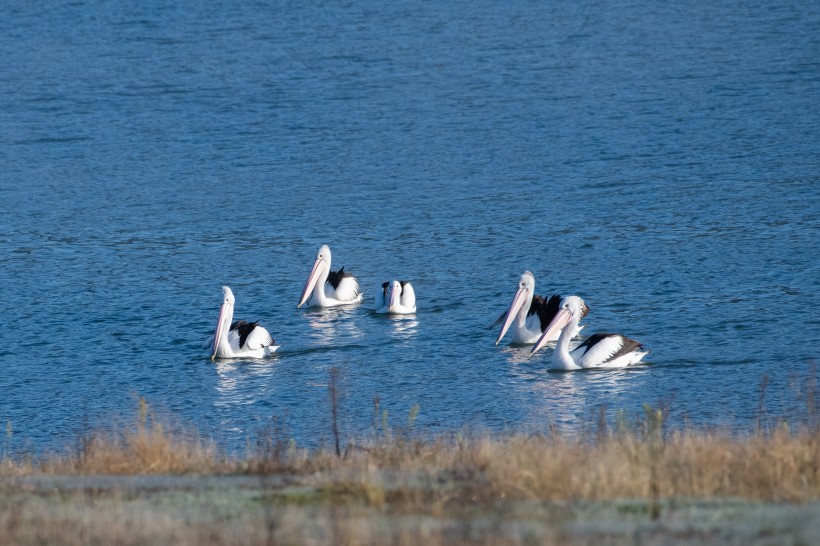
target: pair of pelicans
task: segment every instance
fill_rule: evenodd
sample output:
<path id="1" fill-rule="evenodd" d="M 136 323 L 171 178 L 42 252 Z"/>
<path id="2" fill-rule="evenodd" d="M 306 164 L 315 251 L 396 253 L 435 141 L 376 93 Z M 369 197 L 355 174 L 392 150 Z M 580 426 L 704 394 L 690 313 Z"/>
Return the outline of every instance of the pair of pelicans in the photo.
<path id="1" fill-rule="evenodd" d="M 583 328 L 578 322 L 589 313 L 589 308 L 579 296 L 570 296 L 563 298 L 556 294 L 547 299 L 534 294 L 535 282 L 533 274 L 526 270 L 520 277 L 517 290 L 509 307 L 490 327 L 501 325 L 501 330 L 496 342 L 496 346 L 512 326 L 514 344 L 534 344 L 530 356 L 549 342 L 557 341 L 552 360 L 552 368 L 563 370 L 576 370 L 590 368 L 621 368 L 638 363 L 648 352 L 639 342 L 619 334 L 607 333 L 594 334 L 570 351 L 569 343 Z M 232 322 L 235 299 L 229 287 L 223 286 L 224 298 L 213 339 L 209 343 L 212 358 L 256 358 L 270 356 L 279 348 L 266 329 L 255 322 L 238 321 Z M 330 248 L 324 244 L 319 251 L 310 274 L 305 284 L 297 308 L 306 303 L 312 307 L 329 307 L 360 303 L 362 298 L 357 279 L 342 269 L 332 272 Z M 383 283 L 381 292 L 375 296 L 374 310 L 378 313 L 399 314 L 411 314 L 416 312 L 415 294 L 409 282 L 395 280 Z"/>

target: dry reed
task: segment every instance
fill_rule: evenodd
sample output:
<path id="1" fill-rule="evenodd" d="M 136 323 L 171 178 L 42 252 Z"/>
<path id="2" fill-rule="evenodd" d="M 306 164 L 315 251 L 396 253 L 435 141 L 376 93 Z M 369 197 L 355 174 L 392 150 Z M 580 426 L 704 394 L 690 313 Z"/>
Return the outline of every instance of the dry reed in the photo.
<path id="1" fill-rule="evenodd" d="M 594 434 L 568 437 L 554 430 L 549 436 L 520 434 L 500 436 L 455 434 L 430 439 L 415 435 L 412 425 L 419 407 L 414 406 L 406 428 L 388 429 L 383 419 L 381 434 L 369 439 L 343 442 L 337 432 L 331 450 L 299 449 L 282 427 L 261 433 L 253 449 L 238 457 L 223 457 L 212 443 L 156 417 L 141 398 L 136 422 L 119 430 L 85 436 L 71 454 L 13 459 L 5 448 L 0 463 L 0 516 L 0 536 L 10 537 L 10 544 L 64 543 L 69 544 L 241 544 L 300 543 L 321 520 L 320 543 L 364 543 L 387 540 L 396 543 L 520 543 L 521 529 L 511 526 L 508 534 L 492 522 L 501 507 L 534 501 L 541 507 L 574 503 L 634 499 L 645 504 L 647 517 L 662 524 L 663 507 L 674 499 L 714 499 L 739 498 L 756 501 L 799 503 L 820 501 L 820 431 L 813 413 L 807 424 L 764 431 L 761 427 L 745 436 L 695 430 L 666 431 L 664 409 L 646 407 L 642 421 L 630 426 L 620 419 L 612 430 L 601 415 Z M 171 503 L 169 512 L 153 507 L 153 492 L 138 493 L 135 499 L 146 498 L 137 512 L 115 491 L 82 491 L 69 499 L 32 496 L 1 476 L 43 479 L 56 474 L 70 476 L 167 474 L 256 476 L 258 492 L 251 503 L 205 524 L 190 521 L 189 504 L 204 503 L 195 495 L 181 508 Z M 562 544 L 565 537 L 542 525 L 537 543 Z M 200 509 L 206 514 L 224 510 L 220 502 L 211 500 Z M 383 517 L 392 522 L 384 536 Z M 474 536 L 476 528 L 488 531 Z"/>
<path id="2" fill-rule="evenodd" d="M 662 434 L 662 414 L 648 408 L 646 419 L 635 428 L 599 431 L 594 438 L 568 438 L 560 435 L 456 436 L 424 439 L 395 434 L 364 442 L 349 442 L 341 457 L 338 449 L 309 451 L 297 448 L 280 430 L 257 441 L 257 448 L 243 457 L 221 457 L 215 446 L 195 435 L 161 423 L 140 398 L 137 423 L 118 432 L 100 433 L 84 438 L 75 454 L 34 459 L 0 459 L 0 475 L 64 474 L 73 475 L 116 474 L 234 474 L 308 476 L 321 472 L 332 474 L 353 492 L 380 504 L 388 494 L 374 490 L 388 488 L 386 476 L 407 476 L 426 496 L 436 489 L 428 484 L 447 484 L 447 495 L 489 502 L 497 499 L 600 500 L 616 498 L 719 497 L 734 496 L 757 500 L 804 501 L 820 498 L 820 434 L 815 426 L 794 432 L 783 426 L 766 435 L 759 431 L 744 437 L 709 432 L 687 431 Z"/>
<path id="3" fill-rule="evenodd" d="M 67 455 L 57 455 L 47 456 L 37 463 L 30 462 L 24 467 L 18 468 L 18 474 L 38 471 L 49 474 L 89 475 L 100 474 L 114 474 L 119 475 L 150 474 L 216 473 L 230 467 L 230 463 L 218 457 L 216 447 L 210 442 L 204 441 L 194 432 L 187 431 L 159 418 L 150 410 L 144 398 L 140 397 L 137 422 L 118 430 L 102 431 L 82 436 L 76 451 Z"/>

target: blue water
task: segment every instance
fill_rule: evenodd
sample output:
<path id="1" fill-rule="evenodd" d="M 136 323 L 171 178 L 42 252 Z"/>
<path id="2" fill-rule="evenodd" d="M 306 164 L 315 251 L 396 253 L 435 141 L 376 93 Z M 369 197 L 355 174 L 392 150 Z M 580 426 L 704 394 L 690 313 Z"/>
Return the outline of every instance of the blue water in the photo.
<path id="1" fill-rule="evenodd" d="M 599 2 L 249 2 L 208 5 L 149 0 L 142 2 L 4 2 L 0 8 L 0 358 L 0 418 L 14 430 L 4 441 L 13 453 L 64 450 L 84 431 L 134 419 L 138 397 L 231 451 L 240 451 L 274 422 L 301 446 L 330 444 L 329 370 L 339 368 L 339 424 L 344 439 L 373 433 L 375 397 L 391 426 L 403 426 L 417 403 L 416 431 L 432 434 L 466 430 L 509 431 L 581 430 L 599 407 L 639 416 L 643 403 L 667 404 L 674 423 L 750 431 L 761 416 L 761 383 L 766 420 L 801 419 L 808 413 L 806 390 L 820 352 L 820 9 L 814 2 L 680 2 L 658 5 L 616 0 Z M 509 304 L 523 269 L 535 272 L 537 293 L 577 293 L 590 304 L 587 331 L 620 331 L 652 347 L 646 365 L 623 371 L 550 373 L 550 349 L 528 359 L 526 348 L 493 345 L 497 332 L 486 328 Z M 215 326 L 223 283 L 236 294 L 236 318 L 260 320 L 283 346 L 277 357 L 264 361 L 211 362 L 200 346 Z M 295 308 L 318 247 L 329 243 L 335 263 L 356 275 L 366 294 L 362 306 L 326 312 Z M 391 319 L 370 312 L 372 296 L 392 277 L 413 281 L 420 309 L 415 317 Z"/>

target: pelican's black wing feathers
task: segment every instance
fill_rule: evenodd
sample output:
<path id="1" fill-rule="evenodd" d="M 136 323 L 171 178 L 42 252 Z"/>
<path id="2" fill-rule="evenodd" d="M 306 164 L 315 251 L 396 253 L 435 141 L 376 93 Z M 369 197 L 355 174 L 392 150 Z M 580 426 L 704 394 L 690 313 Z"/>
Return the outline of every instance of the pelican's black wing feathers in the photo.
<path id="1" fill-rule="evenodd" d="M 343 278 L 352 277 L 352 276 L 344 271 L 344 267 L 342 267 L 337 271 L 329 271 L 327 282 L 329 282 L 334 289 L 334 290 L 338 288 L 339 284 Z"/>
<path id="2" fill-rule="evenodd" d="M 559 310 L 561 298 L 559 294 L 554 294 L 547 300 L 543 297 L 539 295 L 534 296 L 529 310 L 527 315 L 537 314 L 539 319 L 541 332 L 545 331 Z"/>
<path id="3" fill-rule="evenodd" d="M 622 341 L 621 347 L 607 358 L 605 362 L 613 360 L 621 356 L 637 350 L 645 350 L 642 344 L 635 340 L 619 334 L 611 333 L 596 333 L 585 340 L 574 349 L 573 352 L 583 348 L 583 354 L 586 354 L 593 346 L 609 337 L 620 337 Z"/>
<path id="4" fill-rule="evenodd" d="M 237 330 L 239 335 L 239 344 L 240 348 L 244 348 L 246 342 L 248 337 L 258 324 L 258 321 L 252 323 L 247 321 L 239 320 L 232 323 L 230 327 L 230 331 Z"/>

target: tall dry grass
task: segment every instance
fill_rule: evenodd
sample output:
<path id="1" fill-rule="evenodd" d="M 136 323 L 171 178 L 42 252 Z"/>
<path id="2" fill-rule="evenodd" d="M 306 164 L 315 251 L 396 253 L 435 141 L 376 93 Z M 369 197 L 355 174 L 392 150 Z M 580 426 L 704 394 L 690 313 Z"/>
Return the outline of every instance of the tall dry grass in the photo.
<path id="1" fill-rule="evenodd" d="M 12 458 L 7 444 L 0 453 L 0 544 L 175 544 L 203 546 L 219 544 L 379 543 L 416 544 L 561 544 L 634 543 L 633 536 L 571 534 L 575 520 L 559 506 L 578 501 L 638 500 L 661 526 L 675 499 L 741 499 L 795 503 L 820 501 L 820 425 L 811 410 L 808 419 L 790 427 L 783 423 L 771 430 L 759 426 L 745 435 L 693 430 L 667 430 L 666 408 L 646 406 L 642 419 L 632 423 L 620 418 L 610 427 L 602 411 L 591 432 L 572 437 L 553 429 L 550 434 L 476 435 L 455 434 L 428 438 L 415 433 L 412 425 L 419 408 L 415 405 L 404 428 L 390 428 L 383 417 L 380 432 L 366 439 L 343 439 L 335 427 L 333 447 L 319 450 L 299 449 L 281 425 L 260 433 L 255 444 L 241 457 L 224 457 L 214 444 L 155 415 L 141 398 L 135 421 L 118 429 L 83 436 L 74 451 L 64 455 Z M 225 479 L 226 490 L 198 489 L 189 483 L 180 489 L 156 490 L 156 482 L 143 491 L 136 485 L 61 490 L 47 481 L 52 474 L 81 476 L 96 475 L 191 474 L 256 476 L 257 490 L 248 497 L 246 480 L 240 488 Z M 532 501 L 522 515 L 510 509 L 516 501 Z M 1 479 L 5 476 L 34 476 L 34 482 Z M 664 540 L 677 537 L 673 524 Z M 570 517 L 568 527 L 554 524 Z M 43 479 L 48 490 L 36 490 Z M 762 537 L 771 530 L 761 526 Z"/>
<path id="2" fill-rule="evenodd" d="M 219 456 L 216 446 L 211 442 L 204 440 L 196 433 L 171 424 L 170 419 L 163 420 L 150 410 L 145 399 L 141 397 L 138 402 L 138 415 L 135 423 L 113 430 L 99 431 L 83 435 L 79 440 L 79 448 L 67 454 L 47 456 L 36 462 L 30 460 L 16 468 L 18 474 L 38 472 L 53 474 L 82 475 L 105 474 L 116 475 L 152 474 L 215 473 L 231 467 L 230 463 Z"/>
<path id="3" fill-rule="evenodd" d="M 174 435 L 160 424 L 140 419 L 137 426 L 116 434 L 100 434 L 89 438 L 75 454 L 47 457 L 39 461 L 3 461 L 0 472 L 14 475 L 49 474 L 238 474 L 303 476 L 312 478 L 318 471 L 328 476 L 328 487 L 347 488 L 347 493 L 378 504 L 401 489 L 418 489 L 423 496 L 440 489 L 455 498 L 486 502 L 501 499 L 590 500 L 687 496 L 708 498 L 734 496 L 757 500 L 802 501 L 820 498 L 820 434 L 816 431 L 793 432 L 784 427 L 769 434 L 755 433 L 745 437 L 705 432 L 675 432 L 661 438 L 630 431 L 588 439 L 557 436 L 524 435 L 467 437 L 460 435 L 432 439 L 396 438 L 349 444 L 340 457 L 332 450 L 307 451 L 288 444 L 265 443 L 245 457 L 228 458 L 219 456 L 215 447 L 194 435 Z"/>
<path id="4" fill-rule="evenodd" d="M 0 487 L 0 535 L 13 544 L 179 544 L 205 546 L 212 544 L 340 543 L 467 544 L 567 544 L 570 540 L 544 518 L 564 517 L 550 511 L 555 502 L 639 499 L 648 508 L 647 515 L 660 521 L 672 498 L 722 499 L 728 497 L 768 501 L 807 502 L 820 500 L 820 435 L 806 430 L 796 434 L 783 428 L 771 434 L 755 434 L 742 438 L 718 434 L 683 432 L 653 439 L 634 431 L 600 436 L 593 441 L 532 435 L 466 437 L 459 435 L 428 440 L 399 437 L 353 445 L 336 457 L 335 448 L 314 452 L 295 449 L 292 445 L 235 459 L 222 459 L 199 441 L 171 435 L 156 425 L 91 440 L 76 457 L 51 459 L 14 467 L 15 474 L 67 473 L 72 474 L 214 473 L 257 474 L 259 491 L 250 499 L 235 490 L 161 493 L 151 489 L 141 493 L 82 489 L 76 492 L 20 494 L 20 489 Z M 516 512 L 503 509 L 516 501 L 537 501 L 534 515 L 515 516 Z M 628 535 L 620 542 L 582 533 L 572 544 L 634 543 Z M 529 534 L 534 521 L 538 522 L 537 539 Z M 274 478 L 286 475 L 288 487 Z"/>
<path id="5" fill-rule="evenodd" d="M 730 496 L 756 500 L 801 501 L 820 499 L 820 422 L 817 418 L 815 392 L 816 371 L 813 367 L 802 392 L 807 404 L 807 418 L 790 427 L 784 423 L 770 431 L 760 426 L 744 436 L 697 430 L 669 431 L 665 423 L 669 408 L 645 406 L 640 420 L 630 423 L 620 414 L 611 427 L 602 411 L 590 433 L 569 437 L 554 429 L 548 436 L 519 434 L 498 436 L 457 434 L 432 438 L 415 435 L 412 425 L 420 408 L 413 406 L 405 428 L 388 428 L 386 414 L 382 415 L 380 432 L 366 440 L 348 439 L 344 442 L 332 417 L 333 449 L 304 450 L 289 439 L 284 425 L 265 431 L 243 457 L 225 457 L 211 442 L 155 416 L 144 399 L 140 399 L 135 422 L 118 430 L 84 436 L 74 452 L 35 459 L 11 459 L 7 454 L 0 457 L 0 474 L 216 474 L 276 475 L 311 481 L 311 486 L 341 498 L 361 500 L 376 507 L 391 503 L 438 507 L 461 502 L 490 503 L 500 500 L 600 500 L 619 498 L 648 498 L 656 518 L 662 498 L 681 497 L 713 498 Z M 339 401 L 336 376 L 331 374 L 329 396 L 334 417 Z M 374 430 L 379 426 L 379 402 L 375 399 Z M 761 407 L 765 393 L 765 377 L 761 387 Z"/>

